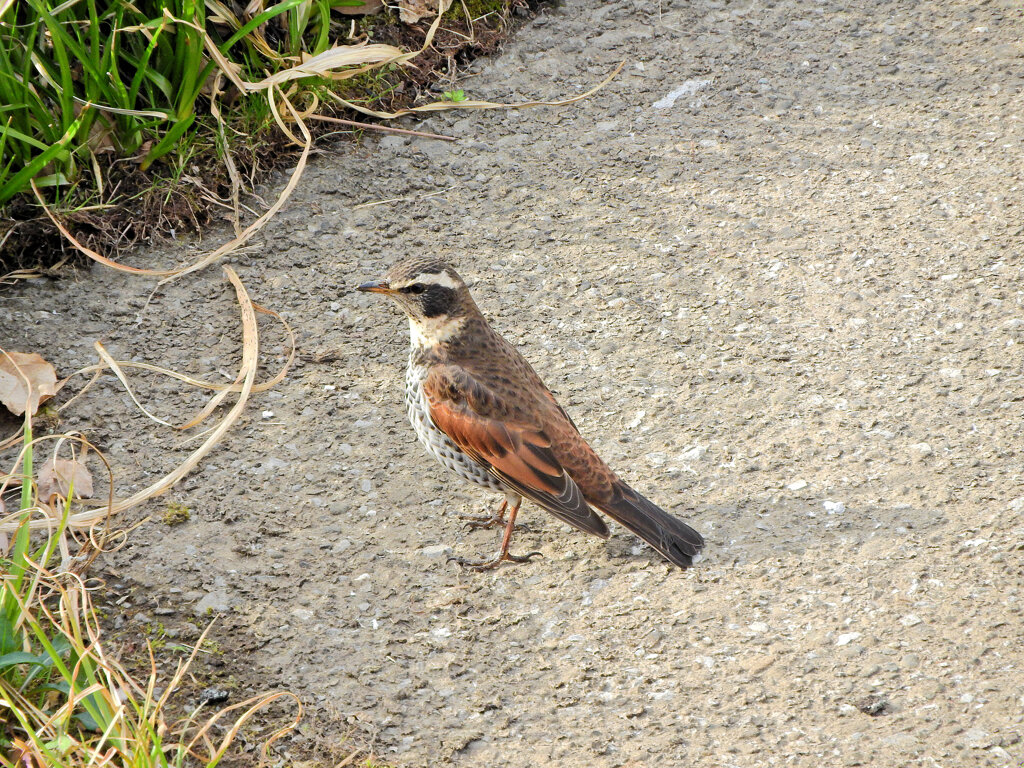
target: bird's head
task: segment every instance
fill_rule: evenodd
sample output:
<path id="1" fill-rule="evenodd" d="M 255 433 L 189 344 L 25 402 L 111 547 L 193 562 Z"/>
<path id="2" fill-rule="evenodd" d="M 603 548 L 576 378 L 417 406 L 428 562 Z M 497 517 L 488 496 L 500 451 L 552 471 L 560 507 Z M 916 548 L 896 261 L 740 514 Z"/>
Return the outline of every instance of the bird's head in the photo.
<path id="1" fill-rule="evenodd" d="M 395 300 L 408 316 L 414 345 L 431 346 L 446 341 L 459 333 L 467 316 L 479 312 L 465 283 L 452 266 L 432 257 L 411 257 L 392 266 L 381 279 L 366 282 L 358 286 L 359 291 L 383 294 Z"/>

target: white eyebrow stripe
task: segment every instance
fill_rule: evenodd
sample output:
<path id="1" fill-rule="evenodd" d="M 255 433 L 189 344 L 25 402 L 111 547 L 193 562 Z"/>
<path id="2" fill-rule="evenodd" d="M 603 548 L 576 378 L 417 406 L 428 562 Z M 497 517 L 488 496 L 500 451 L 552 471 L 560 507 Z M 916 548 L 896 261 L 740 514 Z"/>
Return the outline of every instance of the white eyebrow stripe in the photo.
<path id="1" fill-rule="evenodd" d="M 421 273 L 407 283 L 409 285 L 420 283 L 427 285 L 439 285 L 447 288 L 454 289 L 459 288 L 459 283 L 446 271 L 438 273 Z"/>

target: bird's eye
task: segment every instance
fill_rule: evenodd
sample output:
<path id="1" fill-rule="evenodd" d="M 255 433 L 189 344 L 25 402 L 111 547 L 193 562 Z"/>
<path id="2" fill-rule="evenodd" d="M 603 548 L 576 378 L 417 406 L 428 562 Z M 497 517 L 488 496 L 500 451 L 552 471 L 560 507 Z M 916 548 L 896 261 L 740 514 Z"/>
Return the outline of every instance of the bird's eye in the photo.
<path id="1" fill-rule="evenodd" d="M 401 289 L 401 292 L 415 295 L 422 294 L 426 290 L 426 286 L 422 284 L 417 283 L 405 287 Z"/>

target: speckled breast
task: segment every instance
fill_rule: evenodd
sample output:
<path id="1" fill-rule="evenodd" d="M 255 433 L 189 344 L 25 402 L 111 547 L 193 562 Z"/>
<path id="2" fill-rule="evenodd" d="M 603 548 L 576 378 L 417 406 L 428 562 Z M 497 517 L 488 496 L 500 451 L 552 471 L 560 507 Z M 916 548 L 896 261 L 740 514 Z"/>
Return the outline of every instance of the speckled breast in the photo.
<path id="1" fill-rule="evenodd" d="M 411 354 L 406 376 L 406 401 L 408 417 L 421 443 L 426 447 L 427 451 L 446 467 L 464 478 L 482 486 L 499 491 L 504 489 L 497 479 L 467 456 L 439 429 L 435 426 L 429 415 L 429 411 L 422 385 L 428 371 L 425 366 L 415 364 Z"/>

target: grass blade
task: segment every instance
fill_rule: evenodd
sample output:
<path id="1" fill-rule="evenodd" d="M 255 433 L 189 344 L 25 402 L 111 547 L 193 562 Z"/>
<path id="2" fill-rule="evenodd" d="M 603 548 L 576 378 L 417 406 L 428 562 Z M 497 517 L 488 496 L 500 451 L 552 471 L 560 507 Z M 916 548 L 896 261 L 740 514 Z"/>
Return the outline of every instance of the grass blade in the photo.
<path id="1" fill-rule="evenodd" d="M 49 163 L 67 152 L 67 148 L 83 125 L 83 118 L 80 117 L 73 122 L 64 135 L 57 143 L 49 147 L 38 155 L 28 164 L 9 178 L 0 189 L 0 204 L 5 203 L 24 188 L 28 183 L 35 176 Z"/>

